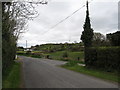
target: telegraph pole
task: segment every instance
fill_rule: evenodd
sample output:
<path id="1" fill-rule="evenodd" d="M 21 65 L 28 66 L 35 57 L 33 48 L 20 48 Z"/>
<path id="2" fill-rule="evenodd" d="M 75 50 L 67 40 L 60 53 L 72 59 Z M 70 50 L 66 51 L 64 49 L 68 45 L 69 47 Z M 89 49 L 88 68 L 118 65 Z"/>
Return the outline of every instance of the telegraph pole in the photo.
<path id="1" fill-rule="evenodd" d="M 26 41 L 26 51 L 27 49 L 27 39 Z"/>

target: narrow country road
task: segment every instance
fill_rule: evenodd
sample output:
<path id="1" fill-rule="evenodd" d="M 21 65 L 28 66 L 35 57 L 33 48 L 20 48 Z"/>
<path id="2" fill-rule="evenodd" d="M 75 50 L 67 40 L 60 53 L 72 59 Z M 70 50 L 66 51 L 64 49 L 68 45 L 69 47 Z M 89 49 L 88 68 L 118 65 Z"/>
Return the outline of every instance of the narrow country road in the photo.
<path id="1" fill-rule="evenodd" d="M 118 86 L 112 83 L 104 81 L 100 79 L 95 78 L 87 75 L 82 74 L 72 71 L 56 66 L 59 65 L 66 63 L 67 62 L 52 60 L 44 59 L 30 58 L 32 57 L 18 56 L 20 57 L 20 61 L 24 64 L 22 64 L 23 72 L 23 76 L 24 80 L 25 88 L 118 88 Z"/>

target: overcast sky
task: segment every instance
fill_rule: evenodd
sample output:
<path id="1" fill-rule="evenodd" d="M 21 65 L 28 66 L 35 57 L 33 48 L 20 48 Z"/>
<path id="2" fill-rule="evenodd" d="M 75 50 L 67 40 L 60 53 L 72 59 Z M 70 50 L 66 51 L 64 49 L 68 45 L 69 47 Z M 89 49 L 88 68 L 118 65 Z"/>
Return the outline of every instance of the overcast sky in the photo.
<path id="1" fill-rule="evenodd" d="M 86 7 L 84 7 L 77 12 L 66 20 L 55 27 L 51 29 L 50 28 L 55 25 L 62 20 L 84 5 L 86 5 L 86 0 L 48 0 L 48 4 L 46 5 L 40 5 L 36 7 L 37 11 L 39 12 L 39 16 L 32 21 L 29 21 L 28 24 L 28 29 L 25 33 L 21 35 L 20 39 L 18 41 L 18 46 L 22 46 L 25 47 L 26 39 L 28 43 L 28 47 L 32 46 L 30 45 L 34 45 L 39 44 L 37 45 L 48 43 L 60 43 L 69 42 L 73 42 L 75 41 L 80 42 L 80 37 L 83 30 L 83 26 L 85 21 L 86 13 Z M 105 35 L 105 34 L 110 33 L 116 32 L 118 29 L 118 1 L 120 0 L 114 0 L 114 3 L 113 0 L 92 0 L 90 4 L 89 5 L 89 9 L 91 24 L 94 31 L 95 32 L 99 32 Z"/>

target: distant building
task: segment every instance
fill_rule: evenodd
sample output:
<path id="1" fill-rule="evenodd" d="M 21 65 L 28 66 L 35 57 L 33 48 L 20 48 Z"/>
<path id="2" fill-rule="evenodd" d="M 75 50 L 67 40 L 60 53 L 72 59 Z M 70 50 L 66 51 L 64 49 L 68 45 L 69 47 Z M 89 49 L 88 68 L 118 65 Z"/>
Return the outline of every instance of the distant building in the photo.
<path id="1" fill-rule="evenodd" d="M 33 49 L 29 48 L 24 48 L 24 51 L 33 51 Z"/>

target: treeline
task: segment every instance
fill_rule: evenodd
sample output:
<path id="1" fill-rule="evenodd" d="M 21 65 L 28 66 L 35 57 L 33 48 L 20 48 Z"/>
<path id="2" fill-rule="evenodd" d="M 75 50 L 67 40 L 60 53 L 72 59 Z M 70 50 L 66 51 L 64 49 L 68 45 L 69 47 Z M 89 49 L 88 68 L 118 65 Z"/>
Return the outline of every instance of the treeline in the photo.
<path id="1" fill-rule="evenodd" d="M 107 34 L 107 37 L 110 42 L 111 46 L 120 46 L 120 31 L 116 31 L 118 32 Z"/>
<path id="2" fill-rule="evenodd" d="M 91 46 L 87 47 L 85 47 L 85 59 L 86 67 L 91 68 L 100 69 L 111 72 L 112 71 L 120 71 L 120 65 L 117 63 L 119 63 L 120 53 L 120 31 L 117 31 L 114 33 L 105 34 L 107 35 L 105 36 L 99 33 L 94 33 L 91 42 L 92 43 Z"/>
<path id="3" fill-rule="evenodd" d="M 49 52 L 62 51 L 66 50 L 73 51 L 83 51 L 84 50 L 84 46 L 83 42 L 78 42 L 80 43 L 74 42 L 76 43 L 65 43 L 51 44 L 53 43 L 49 44 L 45 44 L 32 46 L 28 49 L 31 49 L 35 51 L 42 51 Z M 119 34 L 120 32 L 118 31 L 114 33 L 112 34 L 112 33 L 104 35 L 98 32 L 94 32 L 93 35 L 91 46 L 94 47 L 107 47 L 115 45 L 117 45 L 118 42 L 118 45 L 120 41 L 117 40 L 120 40 L 119 38 Z M 18 50 L 22 51 L 25 49 L 22 47 L 18 47 Z M 117 35 L 117 39 L 115 36 L 115 35 Z M 113 35 L 114 34 L 114 37 Z"/>
<path id="4" fill-rule="evenodd" d="M 114 71 L 112 70 L 116 71 L 120 71 L 119 59 L 120 57 L 120 31 L 116 31 L 118 32 L 108 34 L 106 35 L 107 39 L 107 41 L 109 44 L 109 46 L 107 47 L 94 47 L 96 46 L 87 49 L 86 60 L 86 65 L 90 67 L 99 68 L 109 71 Z"/>
<path id="5" fill-rule="evenodd" d="M 31 49 L 37 51 L 41 51 L 50 52 L 63 51 L 67 50 L 72 51 L 83 51 L 84 49 L 83 43 L 79 42 L 81 43 L 67 43 L 61 44 L 63 43 L 57 44 L 45 44 L 33 46 L 31 46 Z"/>
<path id="6" fill-rule="evenodd" d="M 86 66 L 89 67 L 103 69 L 109 71 L 119 71 L 120 69 L 119 61 L 120 55 L 120 31 L 116 31 L 118 32 L 107 34 L 106 37 L 107 37 L 106 42 L 108 46 L 103 46 L 105 45 L 97 47 L 95 46 L 90 47 L 88 48 L 87 46 L 86 59 Z"/>
<path id="7" fill-rule="evenodd" d="M 103 46 L 109 46 L 107 47 L 112 46 L 120 46 L 120 31 L 116 31 L 115 33 L 111 33 L 104 35 L 98 32 L 94 32 L 92 40 L 92 45 L 91 46 L 93 47 L 100 46 L 98 47 Z"/>

